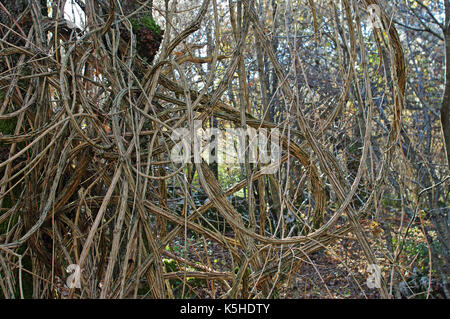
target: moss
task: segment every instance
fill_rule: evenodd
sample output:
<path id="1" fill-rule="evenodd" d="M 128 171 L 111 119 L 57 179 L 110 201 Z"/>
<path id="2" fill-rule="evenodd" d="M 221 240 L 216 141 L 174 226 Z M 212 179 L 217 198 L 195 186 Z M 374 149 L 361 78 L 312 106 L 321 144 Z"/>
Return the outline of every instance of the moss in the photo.
<path id="1" fill-rule="evenodd" d="M 11 118 L 13 119 L 8 119 L 0 120 L 0 132 L 4 135 L 10 135 L 14 134 L 15 128 L 17 123 L 17 119 L 15 118 Z"/>
<path id="2" fill-rule="evenodd" d="M 140 24 L 138 19 L 132 18 L 130 18 L 130 22 L 132 26 L 133 32 L 136 32 L 140 30 L 141 26 L 141 24 Z"/>
<path id="3" fill-rule="evenodd" d="M 156 23 L 153 18 L 149 15 L 143 15 L 143 16 L 132 18 L 129 20 L 132 26 L 132 31 L 136 37 L 136 47 L 138 55 L 142 58 L 146 59 L 147 63 L 151 63 L 154 57 L 158 52 L 164 31 Z M 125 41 L 131 40 L 125 31 L 123 35 Z"/>
<path id="4" fill-rule="evenodd" d="M 145 27 L 150 30 L 157 35 L 161 34 L 161 29 L 160 27 L 154 20 L 151 16 L 147 15 L 139 18 L 134 18 L 130 19 L 131 25 L 132 23 L 133 32 L 136 32 L 135 33 L 139 31 L 144 27 Z"/>
<path id="5" fill-rule="evenodd" d="M 163 259 L 163 263 L 165 267 L 166 272 L 174 272 L 178 271 L 178 267 L 176 261 L 172 259 Z"/>

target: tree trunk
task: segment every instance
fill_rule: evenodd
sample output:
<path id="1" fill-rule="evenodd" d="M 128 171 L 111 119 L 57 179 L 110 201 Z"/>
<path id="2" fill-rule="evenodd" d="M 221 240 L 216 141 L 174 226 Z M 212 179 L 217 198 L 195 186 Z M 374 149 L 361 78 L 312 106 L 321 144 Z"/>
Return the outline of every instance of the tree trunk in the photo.
<path id="1" fill-rule="evenodd" d="M 445 0 L 445 23 L 444 27 L 445 47 L 446 64 L 445 81 L 445 88 L 443 100 L 441 110 L 441 124 L 443 133 L 444 141 L 444 146 L 447 157 L 447 163 L 450 169 L 450 125 L 449 121 L 450 113 L 450 25 L 450 0 Z"/>

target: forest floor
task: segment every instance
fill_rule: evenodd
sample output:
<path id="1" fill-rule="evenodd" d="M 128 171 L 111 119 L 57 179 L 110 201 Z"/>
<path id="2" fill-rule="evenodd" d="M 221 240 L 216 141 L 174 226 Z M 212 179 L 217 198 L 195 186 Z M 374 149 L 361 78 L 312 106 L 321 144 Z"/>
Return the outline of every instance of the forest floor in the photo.
<path id="1" fill-rule="evenodd" d="M 339 240 L 325 249 L 310 255 L 293 271 L 289 274 L 290 278 L 285 284 L 277 288 L 276 298 L 287 299 L 376 299 L 380 297 L 378 290 L 369 287 L 367 283 L 370 275 L 366 259 L 357 241 L 350 235 L 345 238 Z M 229 254 L 223 251 L 222 247 L 212 242 L 195 240 L 193 238 L 189 240 L 179 237 L 167 248 L 177 255 L 182 255 L 189 260 L 212 268 L 216 271 L 228 271 L 233 263 Z M 192 285 L 188 288 L 185 287 L 185 297 L 194 298 L 217 298 L 226 292 L 223 287 L 216 283 L 213 288 L 210 283 L 197 285 L 198 281 L 191 281 Z M 369 234 L 369 242 L 372 247 L 383 247 L 380 237 L 374 234 L 367 224 L 366 227 Z M 428 289 L 416 286 L 414 290 L 410 290 L 409 298 L 426 298 Z M 385 253 L 378 248 L 375 251 L 375 255 L 382 269 L 387 266 Z M 428 298 L 442 298 L 443 294 L 439 286 L 431 285 Z M 418 266 L 418 253 L 410 264 L 408 259 L 405 263 L 409 265 L 408 270 Z M 174 294 L 180 297 L 181 287 L 181 282 L 173 285 Z M 416 281 L 428 278 L 428 274 L 424 272 L 416 277 Z M 408 283 L 408 287 L 414 285 L 402 274 L 400 280 Z M 404 266 L 401 271 L 407 276 L 411 274 Z M 384 278 L 388 277 L 383 270 Z"/>
<path id="2" fill-rule="evenodd" d="M 309 256 L 310 260 L 305 260 L 298 269 L 291 273 L 288 282 L 278 289 L 278 297 L 282 299 L 315 299 L 320 298 L 343 299 L 375 299 L 380 297 L 377 289 L 370 289 L 367 284 L 366 262 L 358 247 L 348 247 L 344 248 L 341 244 L 340 251 L 336 246 L 333 253 L 329 251 L 320 251 Z M 218 268 L 221 270 L 229 269 L 230 258 L 218 251 L 208 256 L 212 263 L 219 261 L 222 265 Z M 211 298 L 211 290 L 202 288 L 196 291 L 197 297 L 207 298 Z M 216 297 L 219 293 L 223 293 L 220 286 L 216 286 Z M 222 263 L 223 259 L 227 262 Z"/>
<path id="3" fill-rule="evenodd" d="M 355 238 L 350 233 L 322 250 L 312 254 L 302 260 L 300 265 L 287 274 L 288 278 L 283 285 L 278 285 L 273 297 L 283 299 L 376 299 L 380 297 L 378 290 L 370 288 L 368 284 L 369 275 L 367 262 L 361 248 Z M 236 263 L 232 259 L 228 251 L 218 244 L 209 240 L 192 237 L 177 237 L 166 247 L 163 261 L 167 272 L 195 271 L 196 264 L 212 269 L 216 272 L 228 272 Z M 417 284 L 429 277 L 425 266 L 425 271 L 415 275 L 415 282 L 411 279 L 412 269 L 420 267 L 425 261 L 420 255 L 425 256 L 427 251 L 419 252 L 411 258 L 411 254 L 405 254 L 408 258 L 400 263 L 407 266 L 398 267 L 401 272 L 399 282 L 405 282 L 409 290 L 408 298 L 444 298 L 442 288 L 435 284 L 429 286 Z M 225 294 L 230 287 L 215 281 L 191 278 L 187 277 L 183 285 L 183 278 L 169 280 L 173 297 L 201 299 L 220 298 Z M 370 245 L 373 249 L 381 269 L 387 269 L 386 253 L 379 249 L 385 245 L 378 234 L 365 225 Z M 58 298 L 68 298 L 68 288 L 62 288 L 63 283 L 61 280 Z M 418 236 L 412 237 L 414 245 L 406 247 L 423 247 L 423 240 Z M 144 285 L 139 289 L 138 298 L 145 298 L 149 288 Z M 191 265 L 184 266 L 176 260 L 180 258 L 189 261 Z M 226 233 L 227 237 L 232 238 L 234 234 Z M 386 272 L 382 271 L 385 278 L 387 278 Z M 439 281 L 432 278 L 432 283 Z"/>

